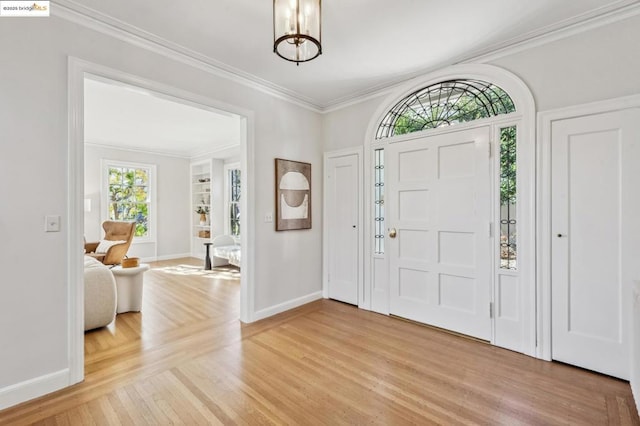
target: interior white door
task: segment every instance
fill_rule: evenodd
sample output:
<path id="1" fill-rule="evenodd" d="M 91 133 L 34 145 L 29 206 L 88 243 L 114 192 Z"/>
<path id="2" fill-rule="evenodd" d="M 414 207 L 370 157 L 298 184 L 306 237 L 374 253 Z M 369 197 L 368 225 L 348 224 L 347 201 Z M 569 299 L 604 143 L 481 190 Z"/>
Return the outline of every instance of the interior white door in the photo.
<path id="1" fill-rule="evenodd" d="M 625 379 L 629 379 L 630 363 L 629 323 L 630 319 L 632 281 L 640 276 L 640 249 L 640 192 L 637 188 L 640 184 L 640 115 L 636 109 L 557 121 L 552 124 L 551 164 L 552 176 L 552 265 L 551 269 L 552 307 L 552 358 L 557 360 Z"/>
<path id="2" fill-rule="evenodd" d="M 359 182 L 358 156 L 354 154 L 335 158 L 329 158 L 327 170 L 327 209 L 328 267 L 328 292 L 329 298 L 356 305 L 358 304 L 358 282 L 359 274 L 358 243 L 359 239 L 358 218 Z"/>
<path id="3" fill-rule="evenodd" d="M 490 304 L 491 298 L 492 239 L 490 234 L 491 202 L 490 128 L 486 126 L 390 144 L 387 150 L 386 168 L 388 187 L 386 204 L 389 212 L 388 226 L 392 232 L 395 228 L 396 236 L 388 239 L 390 267 L 390 313 L 417 321 L 487 340 L 491 338 Z"/>

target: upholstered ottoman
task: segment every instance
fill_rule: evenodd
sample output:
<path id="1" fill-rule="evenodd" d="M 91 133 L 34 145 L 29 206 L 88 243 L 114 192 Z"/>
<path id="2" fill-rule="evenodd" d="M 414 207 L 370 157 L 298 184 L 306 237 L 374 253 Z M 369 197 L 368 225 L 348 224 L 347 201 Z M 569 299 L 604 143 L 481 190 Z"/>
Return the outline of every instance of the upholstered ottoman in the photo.
<path id="1" fill-rule="evenodd" d="M 141 264 L 137 267 L 123 268 L 120 266 L 114 266 L 111 270 L 116 279 L 117 295 L 117 313 L 134 312 L 141 311 L 143 290 L 143 273 L 151 268 L 146 264 Z"/>

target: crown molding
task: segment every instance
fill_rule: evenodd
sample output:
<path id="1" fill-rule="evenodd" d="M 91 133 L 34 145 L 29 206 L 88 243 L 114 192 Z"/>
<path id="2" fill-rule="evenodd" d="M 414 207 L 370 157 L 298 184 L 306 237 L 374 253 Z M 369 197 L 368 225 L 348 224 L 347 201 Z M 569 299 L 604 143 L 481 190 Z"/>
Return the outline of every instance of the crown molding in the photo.
<path id="1" fill-rule="evenodd" d="M 187 48 L 120 20 L 114 18 L 70 0 L 57 0 L 50 2 L 56 7 L 51 7 L 51 15 L 58 17 L 120 40 L 145 49 L 212 74 L 235 82 L 277 98 L 316 112 L 322 112 L 322 106 L 316 103 L 312 99 L 243 71 Z"/>
<path id="2" fill-rule="evenodd" d="M 526 50 L 566 38 L 626 19 L 640 14 L 640 0 L 621 0 L 608 6 L 604 6 L 545 27 L 530 32 L 502 43 L 495 44 L 479 52 L 459 58 L 455 63 L 466 62 L 474 62 L 485 63 Z"/>
<path id="3" fill-rule="evenodd" d="M 152 155 L 175 158 L 182 159 L 191 159 L 192 155 L 187 154 L 189 153 L 181 154 L 167 151 L 146 149 L 142 148 L 132 147 L 127 147 L 109 143 L 103 142 L 92 142 L 86 141 L 85 146 L 102 149 L 116 150 L 120 151 L 138 153 Z"/>
<path id="4" fill-rule="evenodd" d="M 395 77 L 391 83 L 379 85 L 349 96 L 342 97 L 323 104 L 296 92 L 270 82 L 160 37 L 134 26 L 77 3 L 72 0 L 55 0 L 50 14 L 64 19 L 202 70 L 312 111 L 323 114 L 335 111 L 387 94 L 399 86 L 414 78 L 448 66 L 463 63 L 487 63 L 520 52 L 626 19 L 640 14 L 640 0 L 620 0 L 612 4 L 573 17 L 491 46 L 471 55 L 461 55 L 431 67 Z"/>
<path id="5" fill-rule="evenodd" d="M 607 7 L 602 7 L 590 12 L 567 19 L 560 22 L 492 46 L 471 55 L 462 55 L 445 62 L 399 77 L 392 83 L 371 88 L 353 95 L 337 99 L 322 106 L 322 113 L 333 112 L 377 97 L 390 92 L 399 86 L 421 75 L 427 74 L 451 65 L 467 63 L 487 63 L 514 54 L 604 26 L 636 16 L 640 14 L 640 0 L 621 0 Z"/>
<path id="6" fill-rule="evenodd" d="M 398 87 L 417 77 L 424 75 L 451 65 L 448 61 L 447 63 L 441 63 L 435 66 L 421 69 L 418 71 L 396 77 L 393 82 L 374 86 L 364 91 L 359 92 L 355 95 L 351 95 L 339 98 L 324 105 L 321 113 L 329 113 L 360 103 L 388 94 L 392 92 Z"/>

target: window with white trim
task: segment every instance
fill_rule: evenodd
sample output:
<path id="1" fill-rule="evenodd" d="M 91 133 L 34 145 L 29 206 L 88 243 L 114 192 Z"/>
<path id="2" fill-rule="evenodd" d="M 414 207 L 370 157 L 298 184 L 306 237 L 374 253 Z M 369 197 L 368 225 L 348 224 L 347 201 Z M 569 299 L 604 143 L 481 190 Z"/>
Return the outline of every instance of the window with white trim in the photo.
<path id="1" fill-rule="evenodd" d="M 106 220 L 131 221 L 136 222 L 134 238 L 139 240 L 149 239 L 152 235 L 153 210 L 152 205 L 153 201 L 155 165 L 128 163 L 104 160 L 103 165 L 104 174 L 103 199 L 107 202 L 104 211 Z"/>
<path id="2" fill-rule="evenodd" d="M 227 193 L 225 197 L 227 201 L 227 224 L 228 234 L 236 237 L 240 237 L 241 228 L 240 217 L 241 178 L 241 170 L 237 168 L 227 168 L 227 185 L 226 189 Z"/>

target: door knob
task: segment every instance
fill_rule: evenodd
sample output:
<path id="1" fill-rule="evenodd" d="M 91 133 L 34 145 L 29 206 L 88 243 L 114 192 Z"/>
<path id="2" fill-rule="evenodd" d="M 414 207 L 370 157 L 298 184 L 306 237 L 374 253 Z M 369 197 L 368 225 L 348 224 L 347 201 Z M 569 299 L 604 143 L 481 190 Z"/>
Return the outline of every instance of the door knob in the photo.
<path id="1" fill-rule="evenodd" d="M 389 233 L 389 237 L 392 238 L 396 238 L 397 232 L 395 228 L 391 228 L 393 229 L 390 229 Z"/>
<path id="2" fill-rule="evenodd" d="M 567 236 L 563 234 L 558 233 L 560 234 L 557 234 L 557 237 L 560 238 Z"/>

